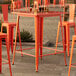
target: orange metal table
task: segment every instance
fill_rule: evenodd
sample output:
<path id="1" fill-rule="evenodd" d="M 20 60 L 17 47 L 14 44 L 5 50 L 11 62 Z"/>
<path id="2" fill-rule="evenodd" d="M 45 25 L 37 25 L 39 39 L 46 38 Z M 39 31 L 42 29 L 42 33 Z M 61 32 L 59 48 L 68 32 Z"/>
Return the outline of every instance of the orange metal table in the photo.
<path id="1" fill-rule="evenodd" d="M 35 57 L 36 59 L 35 58 L 36 63 L 35 61 L 36 67 L 36 71 L 38 71 L 38 69 L 39 57 L 41 57 L 42 60 L 42 56 L 53 55 L 57 54 L 64 53 L 65 66 L 66 64 L 67 66 L 66 62 L 65 53 L 65 48 L 63 36 L 63 31 L 61 26 L 62 37 L 63 45 L 64 50 L 62 51 L 58 50 L 59 52 L 58 53 L 54 53 L 50 54 L 42 55 L 43 41 L 43 18 L 48 17 L 52 17 L 59 16 L 61 25 L 62 27 L 62 20 L 61 22 L 62 18 L 61 20 L 61 14 L 63 14 L 63 12 L 59 12 L 51 11 L 50 12 L 38 13 L 38 14 L 23 12 L 13 12 L 13 14 L 16 14 L 19 18 L 19 16 L 28 17 L 32 17 L 36 20 L 34 21 L 35 25 L 35 55 L 32 55 L 21 52 L 23 54 L 29 55 Z M 18 31 L 17 30 L 19 26 L 17 23 L 16 30 L 15 43 L 16 44 L 17 37 L 17 33 Z M 13 65 L 14 63 L 15 53 L 16 49 L 14 49 L 13 60 Z M 53 50 L 57 50 L 57 48 L 55 49 L 50 49 Z M 40 50 L 40 56 L 39 54 L 39 48 Z M 45 47 L 44 46 L 44 48 L 45 48 Z"/>

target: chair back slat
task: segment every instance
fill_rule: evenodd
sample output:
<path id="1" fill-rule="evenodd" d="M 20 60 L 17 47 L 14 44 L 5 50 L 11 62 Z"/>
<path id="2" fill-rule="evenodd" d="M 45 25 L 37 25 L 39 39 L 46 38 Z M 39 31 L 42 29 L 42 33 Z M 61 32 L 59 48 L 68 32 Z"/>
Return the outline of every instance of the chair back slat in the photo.
<path id="1" fill-rule="evenodd" d="M 73 22 L 74 21 L 75 11 L 75 4 L 69 4 L 69 21 Z"/>

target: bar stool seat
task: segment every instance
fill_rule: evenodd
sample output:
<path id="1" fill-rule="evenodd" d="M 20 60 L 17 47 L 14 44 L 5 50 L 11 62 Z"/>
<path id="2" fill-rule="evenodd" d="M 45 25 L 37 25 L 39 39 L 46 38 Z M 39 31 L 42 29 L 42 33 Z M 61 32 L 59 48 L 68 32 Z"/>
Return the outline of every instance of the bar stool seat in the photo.
<path id="1" fill-rule="evenodd" d="M 68 26 L 69 24 L 69 27 L 74 27 L 75 26 L 75 22 L 65 21 L 63 21 L 62 24 L 62 26 Z"/>
<path id="2" fill-rule="evenodd" d="M 7 34 L 3 33 L 0 32 L 0 38 L 6 38 Z"/>
<path id="3" fill-rule="evenodd" d="M 3 27 L 6 27 L 7 31 L 7 33 L 9 33 L 10 42 L 11 46 L 11 51 L 13 54 L 13 40 L 14 32 L 14 28 L 16 25 L 16 23 L 10 22 L 3 22 L 1 28 L 1 32 L 3 32 Z"/>
<path id="4" fill-rule="evenodd" d="M 4 26 L 8 25 L 12 27 L 13 25 L 13 27 L 16 26 L 16 23 L 10 22 L 4 22 L 3 21 L 2 26 Z"/>
<path id="5" fill-rule="evenodd" d="M 7 34 L 0 32 L 0 74 L 2 71 L 2 40 L 4 37 L 6 42 L 7 54 L 8 60 L 6 64 L 9 64 L 10 76 L 12 76 L 11 65 L 10 61 L 9 48 L 9 41 L 7 40 L 9 40 L 7 36 Z"/>

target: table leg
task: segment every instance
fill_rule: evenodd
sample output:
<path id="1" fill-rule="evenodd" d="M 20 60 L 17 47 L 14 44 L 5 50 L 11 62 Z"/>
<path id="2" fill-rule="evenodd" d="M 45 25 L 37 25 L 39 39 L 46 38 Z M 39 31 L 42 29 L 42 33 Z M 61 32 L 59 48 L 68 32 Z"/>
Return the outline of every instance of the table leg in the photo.
<path id="1" fill-rule="evenodd" d="M 2 46 L 1 46 L 2 44 L 2 40 L 0 38 L 0 74 L 2 71 Z"/>
<path id="2" fill-rule="evenodd" d="M 10 49 L 11 39 L 11 35 L 10 37 L 11 33 L 11 29 L 9 25 L 7 27 L 7 34 L 8 38 L 9 48 Z M 10 51 L 11 50 L 9 50 L 9 51 Z"/>
<path id="3" fill-rule="evenodd" d="M 59 37 L 60 25 L 60 21 L 58 24 L 57 36 L 56 39 L 56 46 L 55 55 L 57 51 L 58 41 Z"/>
<path id="4" fill-rule="evenodd" d="M 40 50 L 41 60 L 42 58 L 42 54 L 43 42 L 43 17 L 40 17 Z"/>
<path id="5" fill-rule="evenodd" d="M 35 58 L 36 66 L 36 72 L 38 72 L 38 68 L 39 60 L 39 17 L 37 16 L 35 16 L 35 50 L 36 60 Z"/>
<path id="6" fill-rule="evenodd" d="M 17 43 L 17 36 L 19 23 L 19 16 L 17 16 L 17 21 L 16 30 L 15 41 L 14 49 L 13 53 L 13 57 L 12 64 L 14 64 L 15 56 L 16 47 Z"/>

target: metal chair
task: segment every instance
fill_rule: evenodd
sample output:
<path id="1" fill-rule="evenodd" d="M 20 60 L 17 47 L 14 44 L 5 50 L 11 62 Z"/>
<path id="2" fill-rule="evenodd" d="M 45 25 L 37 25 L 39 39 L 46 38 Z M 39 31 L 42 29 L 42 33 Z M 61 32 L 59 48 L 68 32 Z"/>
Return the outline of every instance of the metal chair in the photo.
<path id="1" fill-rule="evenodd" d="M 67 54 L 69 57 L 69 53 L 70 43 L 70 27 L 74 27 L 74 33 L 75 31 L 75 17 L 74 19 L 75 11 L 75 4 L 69 4 L 69 20 L 67 21 L 62 21 L 62 25 L 64 28 L 64 32 L 65 42 L 65 46 L 66 44 L 65 49 L 66 50 L 66 45 L 67 47 Z M 59 34 L 60 26 L 61 26 L 59 21 L 58 26 L 57 35 L 56 42 L 56 46 L 57 48 Z M 56 51 L 55 50 L 55 52 L 56 52 Z"/>
<path id="2" fill-rule="evenodd" d="M 9 41 L 11 45 L 11 51 L 13 54 L 13 41 L 14 31 L 14 27 L 15 27 L 17 23 L 15 22 L 8 22 L 8 6 L 9 5 L 6 4 L 2 5 L 2 9 L 3 17 L 4 21 L 2 21 L 1 30 L 1 32 L 3 32 L 3 28 L 6 27 L 7 31 L 7 34 L 10 39 L 9 40 Z M 18 31 L 19 37 L 20 39 L 20 32 L 18 28 L 19 33 Z M 9 46 L 10 48 L 10 45 Z"/>
<path id="3" fill-rule="evenodd" d="M 76 63 L 72 63 L 73 51 L 74 46 L 76 39 L 76 35 L 73 35 L 72 38 L 72 42 L 71 53 L 70 58 L 69 67 L 68 76 L 70 76 L 71 67 L 76 67 L 76 66 L 73 65 L 76 65 Z"/>
<path id="4" fill-rule="evenodd" d="M 3 20 L 5 21 L 2 21 L 1 30 L 2 33 L 3 31 L 4 26 L 5 27 L 7 31 L 7 35 L 9 36 L 10 40 L 9 39 L 11 46 L 11 51 L 13 54 L 13 38 L 14 30 L 13 32 L 15 25 L 16 27 L 16 23 L 14 22 L 8 22 L 8 6 L 9 5 L 6 4 L 2 5 Z M 10 45 L 9 46 L 10 48 Z"/>

